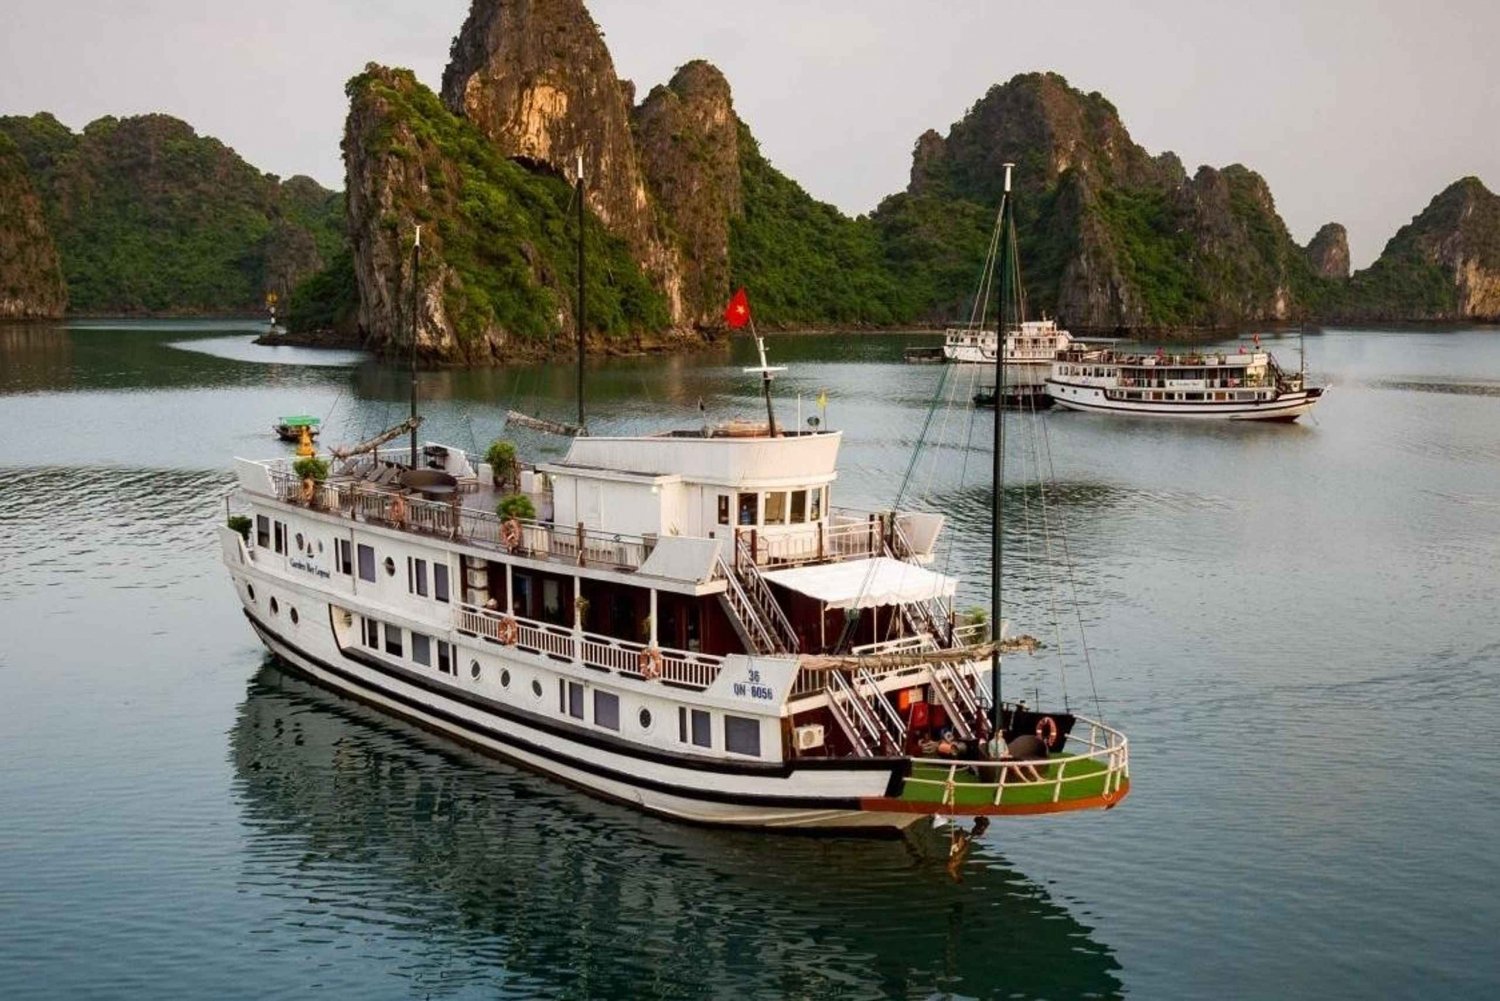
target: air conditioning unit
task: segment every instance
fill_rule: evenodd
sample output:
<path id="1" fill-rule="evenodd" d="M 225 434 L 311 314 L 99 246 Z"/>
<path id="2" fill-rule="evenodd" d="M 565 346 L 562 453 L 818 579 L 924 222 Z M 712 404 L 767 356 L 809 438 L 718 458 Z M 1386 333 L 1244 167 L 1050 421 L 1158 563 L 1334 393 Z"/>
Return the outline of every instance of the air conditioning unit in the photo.
<path id="1" fill-rule="evenodd" d="M 808 724 L 794 728 L 795 748 L 800 751 L 815 749 L 823 746 L 825 741 L 825 727 L 821 724 Z"/>

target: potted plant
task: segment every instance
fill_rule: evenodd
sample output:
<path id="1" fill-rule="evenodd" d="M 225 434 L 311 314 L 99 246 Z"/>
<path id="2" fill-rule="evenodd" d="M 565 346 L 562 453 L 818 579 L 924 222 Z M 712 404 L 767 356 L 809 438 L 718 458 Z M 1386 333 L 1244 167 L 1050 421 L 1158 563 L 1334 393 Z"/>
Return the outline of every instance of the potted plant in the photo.
<path id="1" fill-rule="evenodd" d="M 230 515 L 227 521 L 228 527 L 238 532 L 244 540 L 248 542 L 253 522 L 250 516 L 244 515 Z"/>
<path id="2" fill-rule="evenodd" d="M 517 492 L 504 495 L 497 504 L 496 513 L 503 520 L 514 518 L 525 521 L 530 520 L 535 520 L 536 514 L 534 504 L 528 496 Z"/>
<path id="3" fill-rule="evenodd" d="M 329 469 L 329 463 L 325 460 L 312 456 L 296 459 L 293 465 L 294 474 L 301 480 L 313 480 L 317 482 L 322 482 L 326 480 Z"/>
<path id="4" fill-rule="evenodd" d="M 490 467 L 493 484 L 497 490 L 510 486 L 519 486 L 519 466 L 515 447 L 511 442 L 501 439 L 495 439 L 488 447 L 485 458 Z"/>

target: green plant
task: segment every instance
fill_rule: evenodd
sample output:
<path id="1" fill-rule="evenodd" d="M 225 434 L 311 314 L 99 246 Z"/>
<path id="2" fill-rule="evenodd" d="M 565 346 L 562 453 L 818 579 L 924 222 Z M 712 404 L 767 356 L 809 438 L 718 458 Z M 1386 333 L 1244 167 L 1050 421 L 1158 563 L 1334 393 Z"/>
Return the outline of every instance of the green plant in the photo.
<path id="1" fill-rule="evenodd" d="M 248 541 L 253 522 L 251 517 L 244 515 L 230 515 L 227 521 L 228 527 L 238 532 L 242 538 Z"/>
<path id="2" fill-rule="evenodd" d="M 312 456 L 296 459 L 293 465 L 293 471 L 299 480 L 311 479 L 320 482 L 326 480 L 329 469 L 328 461 Z"/>
<path id="3" fill-rule="evenodd" d="M 497 486 L 516 483 L 518 471 L 517 455 L 515 447 L 511 442 L 501 439 L 495 439 L 488 447 L 485 458 L 491 468 L 492 478 Z"/>
<path id="4" fill-rule="evenodd" d="M 519 493 L 510 493 L 501 498 L 497 505 L 496 510 L 497 515 L 503 519 L 515 518 L 523 520 L 534 520 L 536 516 L 534 504 L 527 495 Z"/>

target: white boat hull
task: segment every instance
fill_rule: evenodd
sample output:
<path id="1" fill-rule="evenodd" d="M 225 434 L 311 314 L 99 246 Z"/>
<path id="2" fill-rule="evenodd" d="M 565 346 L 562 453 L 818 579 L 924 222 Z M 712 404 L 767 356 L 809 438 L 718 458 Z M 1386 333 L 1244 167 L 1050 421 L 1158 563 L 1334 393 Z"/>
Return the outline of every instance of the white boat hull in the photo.
<path id="1" fill-rule="evenodd" d="M 288 582 L 251 572 L 262 595 L 281 593 L 283 605 L 292 599 L 305 610 L 292 640 L 264 620 L 265 609 L 249 603 L 242 588 L 237 589 L 253 628 L 272 654 L 322 685 L 493 756 L 516 763 L 602 797 L 679 820 L 722 826 L 896 833 L 922 820 L 925 814 L 881 812 L 859 808 L 861 799 L 885 797 L 891 780 L 891 768 L 764 768 L 727 773 L 612 752 L 552 728 L 529 727 L 513 713 L 503 716 L 475 707 L 475 700 L 445 696 L 427 685 L 404 679 L 399 668 L 378 669 L 341 647 L 333 632 L 330 607 L 309 590 L 288 596 Z"/>

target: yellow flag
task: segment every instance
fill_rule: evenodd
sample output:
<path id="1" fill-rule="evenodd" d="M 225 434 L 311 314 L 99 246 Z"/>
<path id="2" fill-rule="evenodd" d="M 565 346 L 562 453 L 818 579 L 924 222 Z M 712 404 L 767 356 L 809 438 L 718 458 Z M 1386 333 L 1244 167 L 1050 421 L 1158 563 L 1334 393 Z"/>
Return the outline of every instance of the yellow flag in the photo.
<path id="1" fill-rule="evenodd" d="M 827 404 L 827 397 L 826 390 L 820 390 L 817 400 L 818 406 L 821 408 L 826 408 Z"/>

